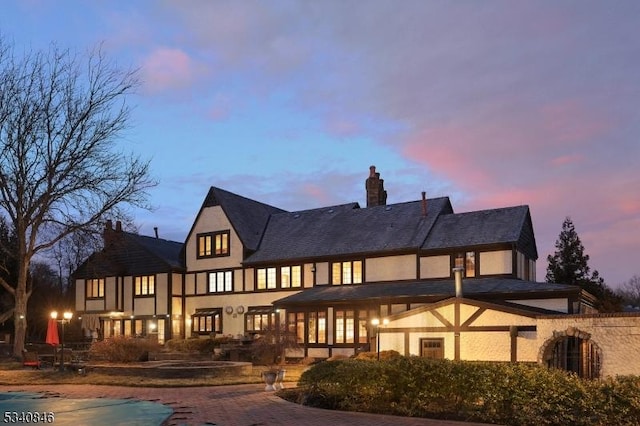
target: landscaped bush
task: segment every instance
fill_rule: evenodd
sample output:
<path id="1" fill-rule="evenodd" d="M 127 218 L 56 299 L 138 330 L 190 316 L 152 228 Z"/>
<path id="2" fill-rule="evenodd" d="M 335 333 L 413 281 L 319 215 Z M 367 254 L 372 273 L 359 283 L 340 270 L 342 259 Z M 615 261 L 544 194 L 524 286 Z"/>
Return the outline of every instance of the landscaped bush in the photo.
<path id="1" fill-rule="evenodd" d="M 303 390 L 302 398 L 306 404 L 325 408 L 424 417 L 465 420 L 512 425 L 640 425 L 640 377 L 629 377 L 596 381 L 586 381 L 563 371 L 527 364 L 438 361 L 415 357 L 394 357 L 378 362 L 360 359 L 329 361 L 315 365 L 301 376 L 300 385 Z"/>
<path id="2" fill-rule="evenodd" d="M 214 348 L 220 347 L 223 344 L 229 343 L 232 339 L 231 337 L 221 336 L 222 337 L 201 339 L 197 338 L 181 339 L 170 339 L 165 344 L 166 349 L 173 352 L 181 352 L 212 353 Z"/>
<path id="3" fill-rule="evenodd" d="M 104 340 L 95 342 L 91 346 L 89 353 L 91 358 L 101 360 L 112 362 L 119 362 L 124 363 L 142 361 L 147 361 L 149 352 L 157 351 L 161 346 L 156 342 L 148 339 L 119 336 L 115 336 Z"/>

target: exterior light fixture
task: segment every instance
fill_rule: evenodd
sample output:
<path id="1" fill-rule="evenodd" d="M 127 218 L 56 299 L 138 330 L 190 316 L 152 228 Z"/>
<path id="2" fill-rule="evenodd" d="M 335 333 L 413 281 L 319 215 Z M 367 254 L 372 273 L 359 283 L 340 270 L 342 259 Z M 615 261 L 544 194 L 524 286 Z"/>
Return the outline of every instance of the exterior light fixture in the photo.
<path id="1" fill-rule="evenodd" d="M 73 317 L 73 313 L 69 311 L 65 311 L 62 315 L 62 319 L 58 319 L 58 312 L 53 310 L 50 314 L 50 317 L 61 324 L 62 332 L 60 341 L 61 347 L 60 371 L 64 371 L 64 352 L 65 330 L 65 325 L 70 322 Z"/>
<path id="2" fill-rule="evenodd" d="M 371 320 L 371 324 L 375 327 L 376 332 L 377 352 L 377 359 L 379 362 L 380 358 L 380 328 L 381 322 L 379 318 L 374 318 Z M 382 321 L 382 325 L 386 326 L 389 322 L 390 321 L 386 318 L 385 317 Z"/>

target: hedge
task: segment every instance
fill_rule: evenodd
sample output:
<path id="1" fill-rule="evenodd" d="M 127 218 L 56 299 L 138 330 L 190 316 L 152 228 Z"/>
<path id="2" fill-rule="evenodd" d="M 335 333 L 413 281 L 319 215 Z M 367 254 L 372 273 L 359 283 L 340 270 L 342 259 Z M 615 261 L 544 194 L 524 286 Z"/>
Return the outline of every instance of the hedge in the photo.
<path id="1" fill-rule="evenodd" d="M 321 408 L 434 418 L 473 421 L 511 425 L 640 425 L 640 377 L 621 377 L 595 381 L 583 380 L 574 374 L 533 364 L 472 362 L 441 360 L 398 356 L 376 362 L 365 359 L 351 359 L 321 362 L 302 374 L 300 381 L 303 403 Z"/>

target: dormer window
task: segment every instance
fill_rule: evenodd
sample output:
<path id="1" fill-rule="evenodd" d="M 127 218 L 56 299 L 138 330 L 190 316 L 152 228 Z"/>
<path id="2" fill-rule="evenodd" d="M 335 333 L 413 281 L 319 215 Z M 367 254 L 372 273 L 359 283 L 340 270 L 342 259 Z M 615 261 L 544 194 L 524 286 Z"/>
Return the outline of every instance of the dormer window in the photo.
<path id="1" fill-rule="evenodd" d="M 225 256 L 229 256 L 230 252 L 229 245 L 229 241 L 230 231 L 226 231 L 198 234 L 197 237 L 197 258 L 208 258 Z"/>

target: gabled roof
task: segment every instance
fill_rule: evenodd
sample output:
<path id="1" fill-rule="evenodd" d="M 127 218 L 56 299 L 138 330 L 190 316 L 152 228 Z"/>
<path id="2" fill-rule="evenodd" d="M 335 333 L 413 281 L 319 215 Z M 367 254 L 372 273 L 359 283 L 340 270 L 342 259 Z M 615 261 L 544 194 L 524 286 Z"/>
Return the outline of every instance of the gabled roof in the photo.
<path id="1" fill-rule="evenodd" d="M 347 204 L 297 212 L 274 214 L 268 224 L 258 251 L 245 260 L 245 265 L 270 262 L 298 260 L 346 255 L 353 255 L 410 250 L 417 250 L 421 247 L 439 215 L 452 213 L 452 208 L 448 197 L 428 199 L 428 208 L 426 217 L 422 213 L 422 201 L 417 201 L 363 208 L 356 203 Z"/>
<path id="2" fill-rule="evenodd" d="M 440 216 L 424 244 L 422 248 L 428 250 L 469 247 L 503 243 L 516 244 L 520 250 L 530 258 L 536 260 L 538 256 L 529 209 L 529 206 L 519 206 L 484 210 Z"/>
<path id="3" fill-rule="evenodd" d="M 392 300 L 396 303 L 402 303 L 403 298 L 416 304 L 420 297 L 427 301 L 436 301 L 455 296 L 455 285 L 454 280 L 435 280 L 433 281 L 413 281 L 374 283 L 351 285 L 335 285 L 317 286 L 278 300 L 273 302 L 274 306 L 283 306 L 351 302 L 376 302 Z M 576 286 L 559 284 L 534 282 L 508 278 L 478 278 L 465 280 L 463 290 L 465 297 L 472 298 L 489 299 L 495 297 L 503 298 L 508 295 L 510 300 L 514 300 L 544 293 L 546 297 L 557 296 L 571 294 L 580 295 L 580 288 Z"/>
<path id="4" fill-rule="evenodd" d="M 112 241 L 100 251 L 92 254 L 72 275 L 76 278 L 93 278 L 110 276 L 154 274 L 159 272 L 182 271 L 181 251 L 183 247 L 183 243 L 135 234 L 123 231 L 112 231 Z"/>
<path id="5" fill-rule="evenodd" d="M 556 311 L 514 303 L 499 301 L 486 301 L 471 299 L 464 297 L 459 298 L 455 297 L 450 297 L 440 301 L 390 315 L 386 318 L 391 321 L 412 316 L 418 314 L 433 311 L 443 307 L 455 304 L 456 302 L 481 308 L 494 310 L 506 313 L 529 317 L 531 318 L 543 315 L 568 315 L 566 314 L 560 314 Z"/>
<path id="6" fill-rule="evenodd" d="M 272 214 L 285 212 L 285 210 L 250 199 L 216 187 L 211 187 L 208 193 L 187 237 L 187 241 L 192 233 L 196 223 L 204 208 L 216 206 L 220 206 L 224 212 L 246 249 L 253 251 L 257 249 L 269 219 Z"/>

